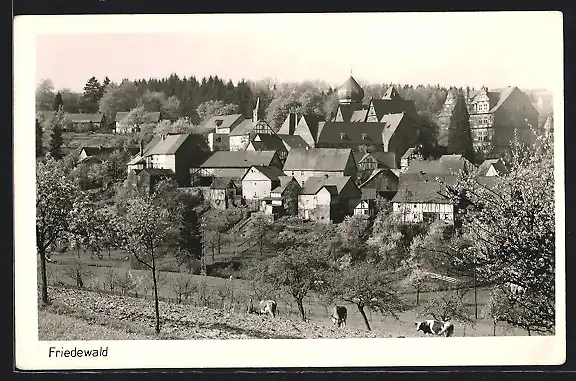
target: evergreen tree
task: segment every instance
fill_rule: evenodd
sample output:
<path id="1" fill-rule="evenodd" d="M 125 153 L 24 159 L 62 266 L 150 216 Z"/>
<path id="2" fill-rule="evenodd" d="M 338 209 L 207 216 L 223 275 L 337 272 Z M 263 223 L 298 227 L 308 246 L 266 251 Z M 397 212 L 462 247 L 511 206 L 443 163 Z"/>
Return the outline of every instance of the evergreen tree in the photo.
<path id="1" fill-rule="evenodd" d="M 63 99 L 61 93 L 58 91 L 54 99 L 54 103 L 53 110 L 56 111 L 63 107 Z"/>
<path id="2" fill-rule="evenodd" d="M 87 82 L 84 87 L 83 102 L 84 100 L 84 111 L 87 112 L 93 113 L 98 111 L 99 102 L 103 94 L 102 88 L 98 80 L 93 76 Z"/>
<path id="3" fill-rule="evenodd" d="M 473 158 L 473 142 L 470 127 L 469 116 L 464 98 L 460 95 L 457 99 L 450 121 L 448 132 L 448 139 L 447 152 L 450 154 L 461 154 L 471 161 Z"/>
<path id="4" fill-rule="evenodd" d="M 61 151 L 61 147 L 63 142 L 62 131 L 62 127 L 64 123 L 64 114 L 63 109 L 60 109 L 56 115 L 52 119 L 50 127 L 50 136 L 48 144 L 48 151 L 53 158 L 57 160 L 62 157 Z"/>
<path id="5" fill-rule="evenodd" d="M 109 76 L 108 78 L 107 75 L 103 81 L 101 88 L 102 88 L 102 95 L 106 89 L 106 88 L 110 82 Z"/>
<path id="6" fill-rule="evenodd" d="M 40 122 L 37 118 L 36 121 L 36 129 L 35 127 L 36 135 L 36 157 L 38 157 L 42 156 L 43 152 L 43 146 L 42 148 L 43 141 L 42 136 L 43 138 L 43 132 L 42 127 Z"/>

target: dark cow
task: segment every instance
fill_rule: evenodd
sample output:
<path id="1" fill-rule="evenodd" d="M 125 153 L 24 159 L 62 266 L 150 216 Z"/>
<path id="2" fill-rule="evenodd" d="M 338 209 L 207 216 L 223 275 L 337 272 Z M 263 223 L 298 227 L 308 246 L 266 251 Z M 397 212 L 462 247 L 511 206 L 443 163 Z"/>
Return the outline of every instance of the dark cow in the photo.
<path id="1" fill-rule="evenodd" d="M 421 331 L 427 335 L 444 335 L 445 337 L 449 337 L 453 335 L 454 325 L 450 322 L 444 322 L 436 320 L 424 320 L 426 321 L 416 322 L 415 324 L 417 328 L 417 331 Z"/>
<path id="2" fill-rule="evenodd" d="M 346 325 L 347 314 L 347 310 L 345 306 L 341 306 L 337 305 L 338 306 L 334 306 L 332 315 L 331 316 L 332 322 L 338 326 L 339 327 L 345 327 Z"/>
<path id="3" fill-rule="evenodd" d="M 259 302 L 259 309 L 255 312 L 260 315 L 267 314 L 271 315 L 273 318 L 276 317 L 277 309 L 277 304 L 275 301 L 271 300 L 263 300 Z"/>

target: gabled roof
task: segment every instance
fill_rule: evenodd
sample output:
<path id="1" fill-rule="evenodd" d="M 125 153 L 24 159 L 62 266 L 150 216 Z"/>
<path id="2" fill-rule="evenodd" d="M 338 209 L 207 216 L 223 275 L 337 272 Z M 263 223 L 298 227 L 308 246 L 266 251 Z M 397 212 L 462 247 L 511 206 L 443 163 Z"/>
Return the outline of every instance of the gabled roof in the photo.
<path id="1" fill-rule="evenodd" d="M 281 176 L 285 176 L 285 173 L 280 169 L 276 167 L 270 166 L 253 166 L 250 168 L 253 168 L 261 173 L 270 180 L 273 181 L 279 181 L 279 177 Z M 247 172 L 242 179 L 246 176 L 249 172 Z"/>
<path id="2" fill-rule="evenodd" d="M 398 113 L 394 114 L 388 114 L 383 116 L 380 120 L 380 124 L 386 124 L 383 133 L 383 141 L 388 142 L 404 118 L 406 114 L 404 113 Z"/>
<path id="3" fill-rule="evenodd" d="M 216 177 L 215 179 L 214 177 L 212 184 L 210 185 L 210 189 L 226 189 L 229 187 L 230 183 L 234 184 L 234 178 L 230 177 Z"/>
<path id="4" fill-rule="evenodd" d="M 381 174 L 386 174 L 391 175 L 397 178 L 398 178 L 399 174 L 395 172 L 394 173 L 391 169 L 383 168 L 377 168 L 379 169 L 374 169 L 372 173 L 370 175 L 360 186 L 360 188 L 367 184 L 369 182 L 377 176 Z"/>
<path id="5" fill-rule="evenodd" d="M 200 165 L 200 168 L 249 168 L 254 165 L 261 166 L 269 166 L 272 162 L 276 154 L 276 151 L 216 151 L 213 155 L 208 158 L 204 163 Z"/>
<path id="6" fill-rule="evenodd" d="M 311 177 L 306 180 L 301 189 L 300 194 L 305 195 L 313 195 L 317 193 L 323 188 L 327 188 L 332 195 L 336 195 L 340 194 L 349 181 L 353 182 L 351 176 L 333 177 L 328 177 L 318 176 L 316 177 Z"/>
<path id="7" fill-rule="evenodd" d="M 294 184 L 300 188 L 300 187 L 297 181 L 296 182 L 293 176 L 278 176 L 279 182 L 280 180 L 280 185 L 272 190 L 271 189 L 271 193 L 283 193 L 292 180 L 294 180 Z"/>
<path id="8" fill-rule="evenodd" d="M 494 112 L 499 109 L 509 96 L 513 93 L 516 88 L 515 86 L 511 86 L 496 92 L 489 92 L 488 94 L 490 101 L 490 105 L 491 107 L 490 112 Z"/>
<path id="9" fill-rule="evenodd" d="M 382 99 L 387 99 L 402 98 L 394 86 L 390 86 L 386 91 Z"/>
<path id="10" fill-rule="evenodd" d="M 156 155 L 164 155 L 175 154 L 184 142 L 191 134 L 169 134 L 162 138 L 149 150 L 145 154 L 145 156 Z"/>
<path id="11" fill-rule="evenodd" d="M 257 134 L 255 138 L 250 142 L 256 151 L 263 151 L 267 150 L 270 151 L 281 150 L 285 150 L 286 148 L 284 144 L 282 139 L 277 135 L 267 134 Z M 257 141 L 258 138 L 261 141 Z"/>
<path id="12" fill-rule="evenodd" d="M 100 113 L 65 113 L 64 118 L 72 122 L 101 122 L 104 116 L 104 114 Z"/>
<path id="13" fill-rule="evenodd" d="M 144 116 L 145 122 L 152 123 L 156 123 L 160 121 L 161 112 L 146 112 Z M 116 121 L 120 122 L 128 116 L 130 112 L 117 112 L 115 118 Z"/>
<path id="14" fill-rule="evenodd" d="M 360 162 L 367 154 L 366 152 L 358 151 L 353 151 L 352 153 L 354 160 L 357 165 L 358 166 Z"/>
<path id="15" fill-rule="evenodd" d="M 359 107 L 355 104 L 339 104 L 339 110 L 341 114 L 343 123 L 344 122 L 349 122 L 353 114 L 358 108 Z"/>
<path id="16" fill-rule="evenodd" d="M 275 136 L 278 136 L 283 142 L 283 143 L 291 148 L 304 148 L 309 147 L 308 143 L 299 135 L 293 135 L 279 134 Z"/>
<path id="17" fill-rule="evenodd" d="M 318 143 L 324 144 L 343 143 L 354 144 L 379 145 L 383 143 L 383 137 L 387 124 L 383 123 L 365 123 L 343 122 L 326 122 L 318 138 Z"/>
<path id="18" fill-rule="evenodd" d="M 278 131 L 277 134 L 293 135 L 296 127 L 298 123 L 299 119 L 296 113 L 289 113 L 286 118 L 284 122 Z"/>
<path id="19" fill-rule="evenodd" d="M 477 176 L 484 176 L 488 171 L 491 166 L 495 169 L 499 176 L 501 176 L 507 173 L 508 173 L 508 171 L 505 166 L 503 162 L 499 159 L 486 159 L 478 168 Z"/>
<path id="20" fill-rule="evenodd" d="M 391 201 L 394 203 L 426 203 L 449 204 L 453 203 L 451 199 L 447 195 L 445 188 L 445 186 L 438 182 L 434 181 L 401 181 L 399 189 Z"/>
<path id="21" fill-rule="evenodd" d="M 416 174 L 436 176 L 453 176 L 459 173 L 467 170 L 474 165 L 461 155 L 443 155 L 439 160 L 424 160 L 420 159 L 411 161 L 409 166 L 406 169 L 402 176 L 407 175 Z"/>
<path id="22" fill-rule="evenodd" d="M 233 128 L 234 129 L 230 132 L 230 136 L 236 136 L 247 135 L 253 132 L 255 128 L 256 124 L 254 123 L 249 119 L 245 119 Z M 221 128 L 223 127 L 218 127 Z"/>
<path id="23" fill-rule="evenodd" d="M 352 149 L 312 148 L 307 149 L 299 148 L 295 148 L 290 150 L 284 165 L 284 170 L 308 170 L 331 171 L 343 171 L 345 168 L 349 158 L 352 154 Z"/>
<path id="24" fill-rule="evenodd" d="M 144 157 L 143 159 L 139 154 L 138 154 L 130 160 L 127 164 L 128 166 L 133 165 L 141 164 L 145 163 Z"/>
<path id="25" fill-rule="evenodd" d="M 380 122 L 383 116 L 387 114 L 395 114 L 404 112 L 414 118 L 418 114 L 414 104 L 412 100 L 403 99 L 399 97 L 398 98 L 386 99 L 381 99 L 373 98 L 370 103 L 374 108 L 377 118 Z"/>
<path id="26" fill-rule="evenodd" d="M 395 153 L 393 152 L 370 152 L 361 159 L 360 162 L 364 161 L 365 160 L 369 157 L 373 158 L 381 165 L 388 168 L 396 168 Z"/>
<path id="27" fill-rule="evenodd" d="M 109 154 L 115 151 L 118 148 L 110 147 L 83 147 L 82 146 L 81 151 L 83 150 L 86 154 L 88 156 L 96 156 L 100 155 Z"/>
<path id="28" fill-rule="evenodd" d="M 318 135 L 318 125 L 320 121 L 321 120 L 317 117 L 312 115 L 303 115 L 300 119 L 299 123 L 301 123 L 303 118 L 309 130 L 312 136 L 312 137 L 316 139 Z"/>
<path id="29" fill-rule="evenodd" d="M 357 110 L 353 112 L 350 118 L 350 122 L 364 122 L 366 119 L 368 111 L 367 109 L 363 109 L 361 110 Z"/>
<path id="30" fill-rule="evenodd" d="M 234 114 L 230 115 L 218 116 L 213 116 L 206 119 L 196 128 L 199 131 L 204 131 L 211 132 L 218 128 L 233 128 L 234 124 L 239 122 L 240 119 L 244 119 L 244 116 L 241 114 Z"/>

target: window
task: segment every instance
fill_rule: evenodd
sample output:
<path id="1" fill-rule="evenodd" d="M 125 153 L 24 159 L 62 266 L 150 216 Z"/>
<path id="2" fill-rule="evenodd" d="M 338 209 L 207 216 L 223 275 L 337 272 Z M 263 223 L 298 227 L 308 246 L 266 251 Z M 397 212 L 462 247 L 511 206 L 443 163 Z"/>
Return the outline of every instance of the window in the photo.
<path id="1" fill-rule="evenodd" d="M 340 139 L 344 139 L 346 136 L 346 134 L 344 133 L 340 133 Z"/>
<path id="2" fill-rule="evenodd" d="M 303 176 L 304 176 L 304 171 L 300 171 L 300 175 Z"/>
<path id="3" fill-rule="evenodd" d="M 362 139 L 364 139 L 364 140 L 368 138 L 368 135 L 366 133 L 362 133 Z"/>
<path id="4" fill-rule="evenodd" d="M 414 209 L 418 208 L 417 207 L 417 204 L 414 204 Z"/>

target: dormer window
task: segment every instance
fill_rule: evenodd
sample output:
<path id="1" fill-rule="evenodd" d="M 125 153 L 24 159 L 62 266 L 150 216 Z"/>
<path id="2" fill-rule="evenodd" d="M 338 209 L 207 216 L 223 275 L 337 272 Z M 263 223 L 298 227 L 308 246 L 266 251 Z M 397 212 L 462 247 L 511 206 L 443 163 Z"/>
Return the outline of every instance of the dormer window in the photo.
<path id="1" fill-rule="evenodd" d="M 214 121 L 216 122 L 215 123 L 218 127 L 222 125 L 223 121 L 223 119 L 218 119 Z"/>
<path id="2" fill-rule="evenodd" d="M 363 140 L 364 140 L 368 139 L 368 135 L 366 133 L 362 133 L 362 135 L 361 135 Z"/>
<path id="3" fill-rule="evenodd" d="M 345 139 L 346 135 L 345 133 L 340 133 L 340 138 L 341 140 Z"/>

